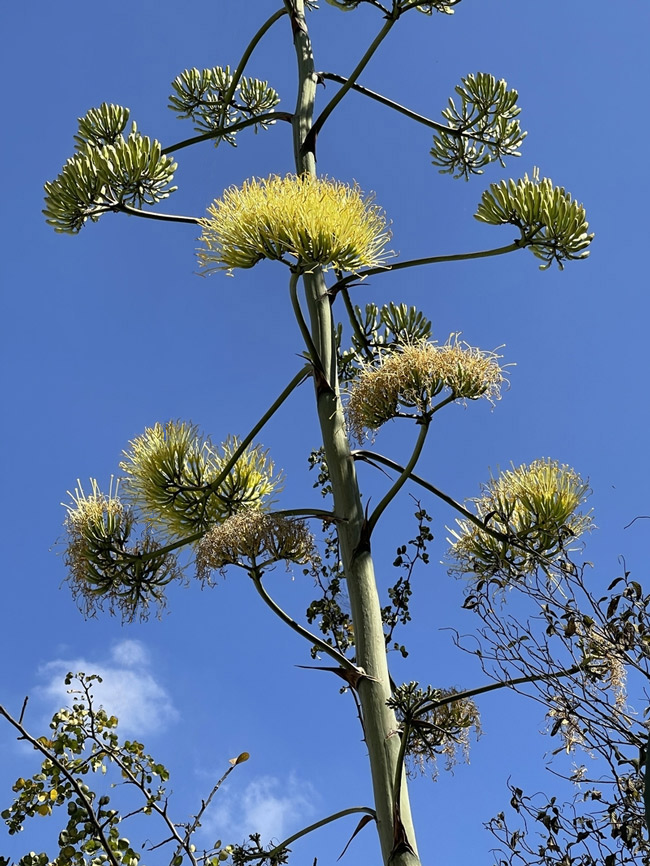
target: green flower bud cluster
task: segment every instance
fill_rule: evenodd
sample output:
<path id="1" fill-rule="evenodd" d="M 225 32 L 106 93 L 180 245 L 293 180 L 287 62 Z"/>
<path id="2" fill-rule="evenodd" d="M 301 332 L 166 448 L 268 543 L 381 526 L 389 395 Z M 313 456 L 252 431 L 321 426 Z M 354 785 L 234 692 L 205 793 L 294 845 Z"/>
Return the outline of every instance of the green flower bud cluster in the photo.
<path id="1" fill-rule="evenodd" d="M 279 95 L 267 82 L 248 77 L 242 77 L 233 89 L 234 78 L 228 66 L 201 70 L 194 68 L 185 70 L 171 83 L 174 91 L 169 98 L 169 108 L 176 112 L 179 118 L 193 118 L 196 129 L 199 133 L 209 133 L 232 126 L 239 122 L 272 113 L 275 107 L 280 101 Z M 235 134 L 227 132 L 215 139 L 215 147 L 222 139 L 236 147 Z M 267 118 L 254 125 L 265 129 L 275 121 Z"/>
<path id="2" fill-rule="evenodd" d="M 538 169 L 534 169 L 532 179 L 526 175 L 517 182 L 511 180 L 493 184 L 484 192 L 475 215 L 477 220 L 494 225 L 512 224 L 521 230 L 520 246 L 530 247 L 535 256 L 545 261 L 539 268 L 545 270 L 555 261 L 562 270 L 564 260 L 584 259 L 590 254 L 587 249 L 595 234 L 589 233 L 585 210 L 564 188 L 554 186 L 549 178 L 539 179 Z"/>
<path id="3" fill-rule="evenodd" d="M 460 107 L 451 98 L 442 114 L 451 132 L 440 130 L 435 133 L 431 153 L 433 164 L 441 167 L 440 172 L 467 179 L 472 174 L 482 174 L 484 166 L 496 160 L 504 167 L 504 156 L 520 156 L 519 148 L 527 134 L 521 128 L 517 117 L 521 111 L 517 105 L 518 95 L 516 89 L 508 90 L 506 82 L 486 73 L 468 74 L 454 90 L 460 98 Z"/>
<path id="4" fill-rule="evenodd" d="M 177 165 L 171 158 L 163 154 L 161 144 L 139 133 L 134 122 L 127 137 L 124 132 L 129 116 L 129 109 L 104 103 L 99 108 L 91 109 L 79 122 L 79 128 L 75 138 L 77 151 L 66 163 L 56 179 L 45 184 L 45 214 L 47 223 L 60 233 L 78 233 L 88 219 L 95 223 L 102 214 L 126 206 L 140 207 L 144 204 L 154 204 L 168 197 L 177 188 L 170 186 Z"/>
<path id="5" fill-rule="evenodd" d="M 397 686 L 387 703 L 395 712 L 402 728 L 402 736 L 406 736 L 405 754 L 409 761 L 411 771 L 425 772 L 427 768 L 432 768 L 434 779 L 437 774 L 436 758 L 443 755 L 446 760 L 446 769 L 450 769 L 457 763 L 459 751 L 465 762 L 469 761 L 469 737 L 472 730 L 477 738 L 481 734 L 480 716 L 477 706 L 471 698 L 463 697 L 453 689 L 420 688 L 416 681 Z"/>

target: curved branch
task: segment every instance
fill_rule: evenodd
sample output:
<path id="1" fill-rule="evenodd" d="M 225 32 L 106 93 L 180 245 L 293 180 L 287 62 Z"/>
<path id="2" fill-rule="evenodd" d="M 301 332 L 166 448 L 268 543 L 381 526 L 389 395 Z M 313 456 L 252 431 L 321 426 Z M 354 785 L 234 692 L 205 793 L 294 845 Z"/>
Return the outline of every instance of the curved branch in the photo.
<path id="1" fill-rule="evenodd" d="M 492 528 L 462 505 L 429 482 L 411 472 L 409 476 L 410 480 L 418 484 L 445 502 L 486 533 L 498 540 L 512 544 L 516 543 L 510 537 Z M 366 450 L 361 449 L 351 452 L 354 458 L 371 464 L 376 462 L 403 474 L 404 468 L 394 461 L 380 454 Z"/>
<path id="2" fill-rule="evenodd" d="M 310 365 L 305 365 L 292 379 L 282 392 L 238 446 L 216 479 L 207 486 L 205 492 L 206 498 L 219 487 L 255 437 L 296 388 L 304 382 L 312 373 Z M 136 555 L 130 555 L 133 561 L 146 561 L 155 557 L 168 553 L 199 540 L 209 531 L 205 529 L 192 534 L 184 538 L 150 552 Z"/>
<path id="3" fill-rule="evenodd" d="M 361 327 L 358 319 L 347 288 L 343 287 L 341 290 L 345 307 L 353 330 L 368 360 L 373 361 L 373 354 L 366 336 Z"/>
<path id="4" fill-rule="evenodd" d="M 351 89 L 380 103 L 396 111 L 425 126 L 458 138 L 466 137 L 472 139 L 476 138 L 463 131 L 449 127 L 444 124 L 434 121 L 390 99 L 363 86 L 354 83 L 350 85 Z M 318 74 L 320 79 L 331 80 L 344 85 L 348 83 L 348 79 L 343 76 L 333 73 L 322 72 Z"/>
<path id="5" fill-rule="evenodd" d="M 301 151 L 302 153 L 314 151 L 317 137 L 324 124 L 334 110 L 354 84 L 376 51 L 395 23 L 398 18 L 390 17 L 385 23 L 345 83 L 327 104 L 313 124 L 303 144 Z"/>
<path id="6" fill-rule="evenodd" d="M 287 112 L 269 112 L 269 113 L 246 119 L 230 125 L 219 127 L 214 130 L 194 136 L 165 148 L 161 152 L 164 156 L 186 147 L 199 143 L 221 137 L 226 134 L 233 133 L 252 125 L 265 122 L 279 121 L 292 122 L 292 115 Z"/>
<path id="7" fill-rule="evenodd" d="M 288 517 L 293 516 L 320 519 L 326 522 L 330 522 L 337 523 L 344 522 L 345 518 L 339 518 L 332 512 L 325 509 L 309 508 L 298 508 L 294 509 L 283 509 L 273 512 L 273 514 Z"/>
<path id="8" fill-rule="evenodd" d="M 314 368 L 321 374 L 325 374 L 321 360 L 302 312 L 297 294 L 297 287 L 299 279 L 301 275 L 298 271 L 293 271 L 291 275 L 289 288 L 291 301 L 295 316 Z"/>
<path id="9" fill-rule="evenodd" d="M 211 492 L 217 490 L 218 488 L 255 437 L 296 388 L 312 375 L 311 367 L 306 364 L 293 378 L 269 408 L 241 442 L 217 478 L 208 486 Z"/>
<path id="10" fill-rule="evenodd" d="M 227 105 L 231 102 L 233 96 L 245 69 L 247 63 L 255 48 L 272 25 L 288 12 L 285 5 L 270 16 L 258 30 L 249 43 L 242 56 L 233 76 L 230 86 L 224 96 L 224 104 Z"/>
<path id="11" fill-rule="evenodd" d="M 298 839 L 325 825 L 348 815 L 358 813 L 365 813 L 376 821 L 376 814 L 375 810 L 369 807 L 352 807 L 333 814 L 301 830 L 289 837 L 269 851 L 261 854 L 243 856 L 243 861 L 265 858 L 268 858 L 270 862 L 274 856 L 281 853 L 289 845 Z"/>
<path id="12" fill-rule="evenodd" d="M 340 279 L 328 290 L 330 295 L 334 296 L 343 289 L 367 277 L 390 272 L 423 265 L 457 261 L 464 261 L 495 256 L 512 252 L 526 248 L 521 238 L 510 244 L 497 248 L 467 253 L 427 257 L 409 260 L 363 270 Z"/>
<path id="13" fill-rule="evenodd" d="M 124 203 L 117 203 L 109 208 L 115 212 L 125 213 L 129 215 L 150 219 L 169 222 L 181 223 L 199 225 L 201 224 L 201 219 L 197 217 L 184 216 L 153 212 L 143 210 Z"/>
<path id="14" fill-rule="evenodd" d="M 496 682 L 480 687 L 452 694 L 445 697 L 438 701 L 433 701 L 429 704 L 424 704 L 422 712 L 425 713 L 444 705 L 450 704 L 462 700 L 474 697 L 478 695 L 505 688 L 513 688 L 519 685 L 536 682 L 547 678 L 548 674 L 534 674 L 519 677 L 514 679 Z M 587 663 L 581 663 L 571 667 L 553 675 L 553 678 L 558 679 L 572 675 L 587 667 Z"/>
<path id="15" fill-rule="evenodd" d="M 283 610 L 277 604 L 266 591 L 262 583 L 261 575 L 252 569 L 249 574 L 259 595 L 271 610 L 287 625 L 293 630 L 332 658 L 343 668 L 356 674 L 360 673 L 359 668 L 340 652 L 315 635 L 310 632 L 294 620 Z"/>
<path id="16" fill-rule="evenodd" d="M 379 519 L 384 511 L 410 477 L 412 477 L 412 472 L 421 454 L 427 435 L 431 420 L 430 415 L 425 415 L 420 421 L 420 430 L 411 456 L 406 466 L 402 469 L 400 474 L 392 486 L 387 492 L 372 513 L 367 523 L 367 536 L 369 539 Z"/>

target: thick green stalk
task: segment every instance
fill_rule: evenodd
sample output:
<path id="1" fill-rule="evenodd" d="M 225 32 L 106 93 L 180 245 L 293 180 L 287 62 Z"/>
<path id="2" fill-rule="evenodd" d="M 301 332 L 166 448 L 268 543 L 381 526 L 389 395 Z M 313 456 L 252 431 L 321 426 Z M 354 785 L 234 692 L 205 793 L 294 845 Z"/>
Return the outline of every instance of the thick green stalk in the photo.
<path id="1" fill-rule="evenodd" d="M 311 328 L 311 338 L 318 355 L 318 368 L 314 374 L 318 413 L 334 499 L 334 512 L 342 522 L 338 524 L 341 553 L 347 584 L 355 636 L 357 664 L 370 676 L 359 681 L 358 691 L 371 770 L 378 830 L 384 864 L 394 866 L 420 866 L 405 780 L 401 787 L 399 809 L 395 808 L 393 792 L 398 768 L 400 741 L 395 733 L 398 726 L 394 713 L 385 704 L 391 693 L 380 605 L 364 515 L 338 389 L 335 338 L 329 295 L 322 273 L 317 271 L 304 277 Z M 304 0 L 285 0 L 290 16 L 298 64 L 299 83 L 297 105 L 294 120 L 294 148 L 297 172 L 316 174 L 315 148 L 305 145 L 310 139 L 317 79 L 304 11 Z"/>

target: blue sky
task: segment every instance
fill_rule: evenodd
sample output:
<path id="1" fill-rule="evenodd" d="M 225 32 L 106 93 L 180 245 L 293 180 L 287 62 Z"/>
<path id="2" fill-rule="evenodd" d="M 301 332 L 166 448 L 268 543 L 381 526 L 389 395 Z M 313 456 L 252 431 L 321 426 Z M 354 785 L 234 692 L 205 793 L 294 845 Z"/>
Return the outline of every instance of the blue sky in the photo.
<path id="1" fill-rule="evenodd" d="M 166 108 L 171 80 L 188 66 L 234 65 L 255 29 L 280 4 L 276 2 L 115 0 L 111 5 L 27 2 L 3 6 L 5 105 L 2 284 L 4 313 L 3 359 L 4 603 L 0 609 L 3 658 L 0 701 L 17 712 L 29 693 L 28 726 L 37 733 L 62 700 L 62 677 L 68 669 L 105 674 L 102 702 L 172 770 L 175 809 L 181 821 L 239 751 L 253 756 L 230 777 L 206 823 L 210 834 L 235 841 L 257 827 L 277 839 L 338 808 L 368 803 L 369 781 L 353 705 L 330 679 L 294 667 L 309 662 L 308 647 L 262 609 L 244 573 L 233 573 L 211 590 L 173 585 L 163 619 L 125 626 L 106 615 L 84 622 L 66 589 L 60 537 L 66 491 L 93 475 L 106 485 L 129 441 L 158 420 L 190 419 L 217 441 L 246 432 L 299 368 L 300 336 L 291 313 L 284 269 L 267 262 L 234 276 L 197 277 L 196 229 L 109 214 L 74 237 L 58 236 L 44 223 L 42 189 L 72 153 L 77 117 L 104 101 L 127 105 L 142 132 L 168 145 L 193 133 Z M 401 258 L 486 249 L 511 242 L 513 231 L 479 224 L 472 216 L 486 184 L 531 172 L 534 165 L 584 203 L 595 238 L 589 260 L 541 273 L 531 253 L 382 275 L 355 290 L 355 302 L 416 304 L 431 318 L 439 341 L 454 332 L 487 351 L 503 345 L 512 385 L 498 405 L 453 406 L 438 416 L 419 473 L 460 500 L 475 495 L 492 470 L 548 456 L 571 465 L 590 480 L 596 529 L 587 542 L 596 587 L 620 574 L 619 556 L 642 582 L 650 521 L 632 519 L 649 513 L 647 342 L 649 316 L 645 216 L 648 188 L 645 166 L 648 5 L 634 0 L 616 5 L 588 0 L 539 4 L 464 0 L 453 17 L 406 14 L 365 71 L 360 82 L 435 119 L 463 74 L 488 71 L 519 91 L 524 155 L 465 183 L 439 174 L 430 163 L 431 132 L 353 93 L 337 110 L 318 139 L 319 172 L 373 191 L 392 222 L 392 246 Z M 491 862 L 491 839 L 481 825 L 508 802 L 507 777 L 547 787 L 543 714 L 537 705 L 488 695 L 482 702 L 484 735 L 472 750 L 470 766 L 413 784 L 412 794 L 422 856 Z M 456 654 L 447 627 L 469 632 L 476 623 L 461 607 L 463 587 L 440 564 L 452 515 L 435 501 L 422 499 L 433 518 L 432 566 L 417 575 L 409 659 L 391 659 L 395 680 L 470 687 L 484 681 L 470 657 Z M 293 169 L 290 130 L 280 124 L 256 136 L 245 130 L 236 149 L 207 143 L 178 153 L 177 191 L 160 209 L 199 216 L 228 185 Z M 281 507 L 321 506 L 306 459 L 318 442 L 312 394 L 306 385 L 259 437 L 287 476 Z M 309 17 L 318 69 L 347 75 L 383 22 L 372 8 L 345 14 L 324 4 Z M 295 62 L 288 24 L 279 22 L 252 58 L 248 74 L 270 81 L 289 112 L 295 103 Z M 380 585 L 388 586 L 395 547 L 413 536 L 412 504 L 406 493 L 387 513 L 376 552 Z M 5 808 L 14 777 L 31 772 L 32 757 L 1 727 L 0 801 Z M 278 569 L 268 583 L 278 601 L 298 618 L 314 595 L 308 579 Z M 355 825 L 353 819 L 296 847 L 305 862 L 333 863 Z M 55 822 L 39 820 L 17 840 L 0 837 L 0 851 L 12 856 L 46 846 Z M 377 438 L 377 449 L 405 460 L 414 431 L 394 423 Z M 374 863 L 378 854 L 372 830 L 367 828 L 346 857 Z M 383 479 L 360 469 L 364 494 L 377 496 Z M 331 82 L 318 95 L 321 106 L 336 88 Z"/>

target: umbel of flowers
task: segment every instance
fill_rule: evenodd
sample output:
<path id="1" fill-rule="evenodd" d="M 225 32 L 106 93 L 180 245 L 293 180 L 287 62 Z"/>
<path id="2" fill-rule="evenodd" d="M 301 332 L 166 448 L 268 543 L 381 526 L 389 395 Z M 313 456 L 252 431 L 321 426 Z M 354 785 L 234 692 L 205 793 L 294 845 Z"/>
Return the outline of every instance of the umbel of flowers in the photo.
<path id="1" fill-rule="evenodd" d="M 485 398 L 493 402 L 500 397 L 500 387 L 505 379 L 496 354 L 482 351 L 459 341 L 454 335 L 445 345 L 439 345 L 424 341 L 402 346 L 384 355 L 379 364 L 366 365 L 350 389 L 347 411 L 348 421 L 355 436 L 361 441 L 367 430 L 375 431 L 388 420 L 398 417 L 418 417 L 435 410 L 434 399 L 444 392 L 445 401 Z"/>
<path id="2" fill-rule="evenodd" d="M 523 577 L 534 572 L 538 567 L 547 568 L 566 552 L 568 545 L 593 526 L 591 516 L 577 511 L 589 493 L 588 484 L 571 468 L 550 459 L 541 459 L 504 472 L 484 485 L 483 495 L 473 501 L 477 517 L 493 530 L 493 534 L 466 520 L 457 520 L 457 530 L 452 531 L 450 556 L 455 562 L 452 571 L 474 575 L 478 579 L 497 577 L 508 579 Z"/>
<path id="3" fill-rule="evenodd" d="M 200 579 L 209 580 L 211 570 L 225 571 L 227 565 L 236 565 L 245 568 L 263 569 L 279 561 L 302 563 L 310 562 L 316 555 L 313 537 L 303 520 L 286 518 L 279 514 L 265 513 L 258 509 L 247 509 L 234 515 L 210 530 L 199 543 L 196 560 L 197 575 Z"/>
<path id="4" fill-rule="evenodd" d="M 203 229 L 198 257 L 204 273 L 221 269 L 250 268 L 263 259 L 278 260 L 306 272 L 319 268 L 352 272 L 384 264 L 387 255 L 385 247 L 390 237 L 384 212 L 367 197 L 363 196 L 359 188 L 326 178 L 319 178 L 308 175 L 286 175 L 245 181 L 241 187 L 232 186 L 208 208 L 209 217 L 201 221 Z"/>
<path id="5" fill-rule="evenodd" d="M 209 438 L 202 436 L 194 425 L 179 421 L 170 421 L 165 424 L 157 423 L 131 442 L 119 467 L 126 473 L 124 488 L 127 498 L 144 513 L 152 524 L 174 538 L 205 530 L 242 509 L 261 507 L 279 486 L 281 478 L 274 474 L 274 464 L 258 445 L 241 450 L 238 439 L 230 437 L 220 446 L 215 446 Z"/>
<path id="6" fill-rule="evenodd" d="M 125 621 L 147 616 L 150 603 L 164 606 L 164 588 L 171 580 L 183 578 L 183 571 L 176 558 L 176 550 L 185 544 L 196 544 L 211 527 L 247 510 L 256 516 L 250 520 L 264 523 L 264 511 L 281 482 L 267 454 L 259 446 L 247 445 L 230 436 L 220 447 L 201 435 L 193 424 L 173 420 L 147 429 L 130 443 L 120 467 L 124 472 L 121 498 L 118 494 L 118 484 L 111 484 L 108 494 L 103 493 L 93 478 L 89 495 L 80 484 L 70 496 L 65 524 L 67 536 L 66 561 L 71 588 L 85 614 L 93 614 L 106 603 L 111 611 L 120 611 Z M 293 561 L 304 562 L 310 537 L 302 523 L 277 519 L 266 527 L 267 534 L 275 530 L 278 539 L 274 546 L 268 539 L 263 549 Z"/>
<path id="7" fill-rule="evenodd" d="M 174 554 L 163 549 L 150 531 L 137 532 L 134 511 L 122 502 L 118 495 L 118 484 L 111 483 L 108 494 L 103 493 L 95 479 L 90 479 L 90 493 L 85 492 L 80 482 L 65 507 L 67 511 L 65 523 L 67 538 L 65 561 L 68 568 L 67 580 L 80 607 L 86 615 L 93 615 L 106 604 L 112 612 L 120 611 L 125 620 L 132 620 L 136 614 L 146 619 L 150 603 L 164 606 L 164 588 L 169 582 L 183 576 Z"/>

